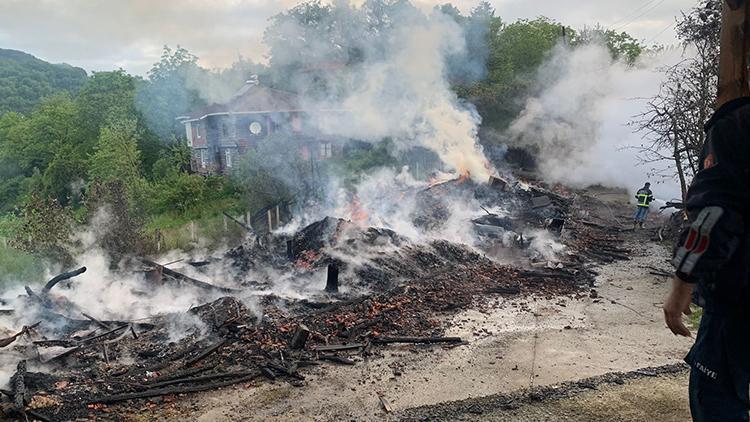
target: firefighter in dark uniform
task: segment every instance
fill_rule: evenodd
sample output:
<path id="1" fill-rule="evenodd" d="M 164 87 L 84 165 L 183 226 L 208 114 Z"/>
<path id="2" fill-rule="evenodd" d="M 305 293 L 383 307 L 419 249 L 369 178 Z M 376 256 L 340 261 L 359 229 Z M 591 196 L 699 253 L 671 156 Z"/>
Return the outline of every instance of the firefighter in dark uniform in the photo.
<path id="1" fill-rule="evenodd" d="M 695 343 L 685 359 L 691 367 L 690 380 L 690 406 L 694 421 L 748 421 L 750 370 L 750 98 L 739 98 L 720 107 L 706 125 L 707 138 L 701 157 L 700 167 L 687 194 L 686 207 L 690 221 L 689 227 L 680 235 L 672 262 L 676 269 L 672 290 L 664 305 L 664 312 L 667 325 L 674 334 L 690 336 L 690 332 L 682 322 L 682 313 L 689 314 L 691 299 L 704 309 Z"/>
<path id="2" fill-rule="evenodd" d="M 640 227 L 643 228 L 643 225 L 648 215 L 650 208 L 650 204 L 654 199 L 652 191 L 650 189 L 650 183 L 646 182 L 644 187 L 637 191 L 635 197 L 637 201 L 637 208 L 636 212 L 634 216 L 634 228 Z"/>

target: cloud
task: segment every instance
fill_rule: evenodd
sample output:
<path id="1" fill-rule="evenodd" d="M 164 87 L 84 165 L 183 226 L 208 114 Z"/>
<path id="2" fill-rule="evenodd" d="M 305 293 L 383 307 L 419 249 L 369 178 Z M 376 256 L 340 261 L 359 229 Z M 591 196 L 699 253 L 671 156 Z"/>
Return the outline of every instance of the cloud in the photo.
<path id="1" fill-rule="evenodd" d="M 216 0 L 209 2 L 193 0 L 132 0 L 113 2 L 78 0 L 3 0 L 3 12 L 0 16 L 0 47 L 24 50 L 51 62 L 65 62 L 91 70 L 109 70 L 121 67 L 131 73 L 144 75 L 153 63 L 159 59 L 163 45 L 182 45 L 201 58 L 201 65 L 208 67 L 225 67 L 241 56 L 257 62 L 264 61 L 267 50 L 262 41 L 263 33 L 270 17 L 295 5 L 299 0 Z M 674 42 L 674 33 L 669 27 L 678 11 L 693 5 L 680 0 L 644 0 L 614 3 L 597 0 L 493 0 L 497 13 L 507 21 L 543 15 L 576 27 L 598 23 L 631 32 L 638 38 L 648 40 L 653 38 L 662 43 Z M 454 4 L 467 14 L 479 0 L 454 0 Z M 413 0 L 424 11 L 446 0 Z"/>

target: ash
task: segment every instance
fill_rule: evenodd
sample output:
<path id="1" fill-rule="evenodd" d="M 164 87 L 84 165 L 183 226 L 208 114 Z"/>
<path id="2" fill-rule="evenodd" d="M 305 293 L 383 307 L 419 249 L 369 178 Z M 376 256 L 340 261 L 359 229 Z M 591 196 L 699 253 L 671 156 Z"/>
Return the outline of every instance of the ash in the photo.
<path id="1" fill-rule="evenodd" d="M 470 308 L 482 308 L 499 296 L 590 296 L 597 265 L 629 257 L 620 244 L 623 228 L 609 221 L 595 221 L 578 204 L 597 202 L 582 193 L 493 177 L 487 185 L 459 179 L 436 183 L 413 193 L 417 203 L 408 222 L 425 234 L 419 238 L 403 235 L 391 228 L 369 226 L 347 219 L 327 217 L 313 221 L 293 233 L 283 231 L 262 235 L 250 231 L 245 242 L 221 255 L 174 266 L 136 257 L 115 272 L 115 277 L 124 281 L 131 308 L 152 309 L 158 292 L 166 290 L 195 303 L 181 311 L 157 312 L 138 318 L 109 318 L 105 308 L 86 299 L 94 296 L 82 280 L 93 275 L 84 268 L 55 277 L 43 289 L 26 287 L 9 305 L 2 320 L 8 327 L 8 336 L 0 339 L 8 379 L 0 409 L 8 419 L 67 420 L 82 418 L 125 419 L 128 412 L 145 407 L 165 406 L 185 394 L 271 379 L 305 387 L 305 367 L 320 365 L 354 365 L 353 355 L 375 358 L 391 343 L 425 344 L 434 347 L 461 347 L 465 339 L 444 336 L 448 317 Z M 480 214 L 465 225 L 471 244 L 440 238 L 456 203 L 455 196 L 466 197 L 468 206 L 478 205 Z"/>

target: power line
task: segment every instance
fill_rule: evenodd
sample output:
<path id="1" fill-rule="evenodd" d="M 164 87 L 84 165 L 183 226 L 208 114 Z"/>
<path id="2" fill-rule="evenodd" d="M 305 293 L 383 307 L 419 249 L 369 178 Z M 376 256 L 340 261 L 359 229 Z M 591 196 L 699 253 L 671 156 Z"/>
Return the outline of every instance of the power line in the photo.
<path id="1" fill-rule="evenodd" d="M 628 19 L 642 10 L 646 7 L 658 0 L 647 0 L 646 2 L 637 8 L 626 14 L 622 17 L 609 25 L 611 27 L 620 23 Z"/>
<path id="2" fill-rule="evenodd" d="M 659 32 L 657 34 L 646 41 L 645 44 L 648 44 L 654 41 L 668 30 L 674 27 L 675 25 L 674 21 Z"/>
<path id="3" fill-rule="evenodd" d="M 665 0 L 660 0 L 655 4 L 628 22 L 615 28 L 614 31 L 618 31 L 628 26 L 647 14 L 651 12 L 664 3 Z"/>

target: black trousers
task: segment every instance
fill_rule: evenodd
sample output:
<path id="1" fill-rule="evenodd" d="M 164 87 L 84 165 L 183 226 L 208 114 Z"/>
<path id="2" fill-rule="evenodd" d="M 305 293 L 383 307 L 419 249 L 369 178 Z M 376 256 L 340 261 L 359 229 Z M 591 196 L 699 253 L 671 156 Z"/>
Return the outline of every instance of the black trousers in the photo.
<path id="1" fill-rule="evenodd" d="M 748 392 L 746 385 L 743 391 L 739 391 L 729 382 L 718 382 L 706 376 L 694 367 L 690 373 L 689 392 L 691 413 L 694 422 L 732 422 L 749 421 L 747 398 Z"/>

